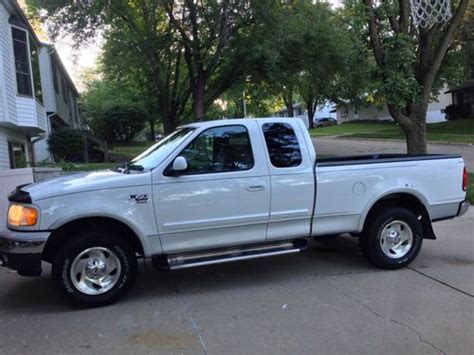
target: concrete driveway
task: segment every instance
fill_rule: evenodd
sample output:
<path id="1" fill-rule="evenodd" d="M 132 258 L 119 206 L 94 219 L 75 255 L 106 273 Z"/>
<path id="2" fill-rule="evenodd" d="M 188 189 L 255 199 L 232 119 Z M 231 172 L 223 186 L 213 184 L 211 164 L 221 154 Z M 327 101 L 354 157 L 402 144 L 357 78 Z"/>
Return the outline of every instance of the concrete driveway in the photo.
<path id="1" fill-rule="evenodd" d="M 63 305 L 50 286 L 49 269 L 41 278 L 23 278 L 4 269 L 0 270 L 0 354 L 98 353 L 209 354 L 309 354 L 338 353 L 362 354 L 438 353 L 471 354 L 474 350 L 474 208 L 465 217 L 436 224 L 437 241 L 425 240 L 421 254 L 411 267 L 396 271 L 384 271 L 372 267 L 360 253 L 355 239 L 348 236 L 314 244 L 305 253 L 173 272 L 160 272 L 142 264 L 136 286 L 126 299 L 110 307 L 88 310 L 76 310 Z"/>
<path id="2" fill-rule="evenodd" d="M 406 153 L 406 144 L 404 141 L 390 140 L 383 140 L 353 139 L 330 137 L 318 137 L 313 139 L 318 154 L 325 155 L 334 155 L 338 156 L 345 155 L 354 155 L 378 153 Z M 459 154 L 463 157 L 470 172 L 474 172 L 474 146 L 465 144 L 440 144 L 428 143 L 428 153 L 445 154 Z"/>

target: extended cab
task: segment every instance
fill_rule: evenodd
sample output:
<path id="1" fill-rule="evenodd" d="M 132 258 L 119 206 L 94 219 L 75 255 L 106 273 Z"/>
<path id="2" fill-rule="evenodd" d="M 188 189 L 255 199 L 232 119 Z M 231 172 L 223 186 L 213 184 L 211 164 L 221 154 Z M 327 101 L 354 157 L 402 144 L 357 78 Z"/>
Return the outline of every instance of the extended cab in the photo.
<path id="1" fill-rule="evenodd" d="M 317 159 L 312 141 L 302 121 L 288 118 L 226 120 L 196 123 L 184 125 L 121 168 L 65 176 L 41 183 L 18 187 L 9 197 L 8 229 L 0 234 L 0 262 L 22 275 L 34 276 L 40 274 L 42 261 L 52 263 L 52 278 L 60 293 L 73 303 L 84 306 L 97 306 L 114 302 L 129 289 L 135 278 L 138 258 L 150 259 L 156 267 L 171 270 L 253 258 L 299 252 L 306 247 L 310 238 L 346 233 L 359 237 L 361 250 L 375 266 L 388 269 L 400 268 L 412 262 L 419 252 L 424 238 L 436 239 L 430 222 L 460 216 L 467 210 L 466 193 L 467 174 L 462 157 L 453 155 L 378 155 Z"/>

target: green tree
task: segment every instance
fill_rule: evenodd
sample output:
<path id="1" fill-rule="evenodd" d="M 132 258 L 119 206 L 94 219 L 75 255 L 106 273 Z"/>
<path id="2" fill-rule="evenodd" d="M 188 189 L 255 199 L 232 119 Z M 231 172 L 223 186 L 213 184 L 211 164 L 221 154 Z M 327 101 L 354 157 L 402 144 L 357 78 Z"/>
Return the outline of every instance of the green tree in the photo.
<path id="1" fill-rule="evenodd" d="M 70 161 L 78 161 L 82 160 L 82 155 L 84 152 L 85 147 L 85 143 L 84 138 L 81 132 L 68 128 L 61 128 L 56 130 L 49 136 L 48 141 L 48 148 L 51 153 L 57 161 L 61 160 Z"/>
<path id="2" fill-rule="evenodd" d="M 205 119 L 207 110 L 217 98 L 236 83 L 244 75 L 247 64 L 252 57 L 251 51 L 253 40 L 252 34 L 255 28 L 254 17 L 254 10 L 250 1 L 246 0 L 199 1 L 187 0 L 180 2 L 168 0 L 164 1 L 171 25 L 180 35 L 180 43 L 183 47 L 185 60 L 188 73 L 190 89 L 192 93 L 194 118 L 199 121 Z"/>
<path id="3" fill-rule="evenodd" d="M 410 0 L 386 1 L 363 0 L 357 1 L 350 1 L 346 2 L 346 12 L 352 28 L 359 30 L 361 38 L 368 39 L 367 44 L 372 51 L 376 66 L 376 72 L 373 78 L 377 80 L 377 91 L 383 98 L 393 119 L 400 124 L 406 136 L 408 153 L 426 153 L 427 149 L 426 138 L 426 115 L 429 102 L 435 89 L 445 82 L 449 82 L 452 77 L 442 77 L 440 73 L 448 73 L 443 68 L 447 54 L 460 49 L 452 44 L 458 33 L 468 6 L 469 0 L 451 1 L 453 15 L 448 22 L 418 28 L 414 26 L 410 13 Z"/>
<path id="4" fill-rule="evenodd" d="M 94 117 L 89 123 L 95 134 L 99 136 L 109 143 L 113 143 L 120 142 L 124 143 L 129 142 L 143 129 L 147 120 L 147 117 L 144 111 L 136 107 L 118 106 L 112 106 L 107 109 L 98 116 Z"/>

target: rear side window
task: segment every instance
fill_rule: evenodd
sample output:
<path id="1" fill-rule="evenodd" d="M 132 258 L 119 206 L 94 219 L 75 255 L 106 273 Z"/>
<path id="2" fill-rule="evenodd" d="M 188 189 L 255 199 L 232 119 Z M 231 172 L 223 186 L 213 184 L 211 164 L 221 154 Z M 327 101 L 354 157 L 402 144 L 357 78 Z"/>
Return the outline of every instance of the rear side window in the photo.
<path id="1" fill-rule="evenodd" d="M 300 165 L 302 161 L 302 155 L 296 135 L 290 124 L 284 123 L 266 123 L 262 127 L 269 155 L 272 165 L 277 168 L 283 168 L 296 167 Z"/>

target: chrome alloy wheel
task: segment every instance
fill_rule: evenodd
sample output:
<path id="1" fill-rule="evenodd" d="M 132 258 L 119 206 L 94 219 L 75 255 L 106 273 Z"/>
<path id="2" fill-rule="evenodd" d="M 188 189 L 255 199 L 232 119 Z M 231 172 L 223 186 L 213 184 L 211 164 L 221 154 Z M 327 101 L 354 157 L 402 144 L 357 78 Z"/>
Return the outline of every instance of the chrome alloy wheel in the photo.
<path id="1" fill-rule="evenodd" d="M 385 225 L 382 230 L 380 238 L 380 242 L 381 248 L 384 254 L 388 257 L 392 259 L 398 259 L 406 255 L 410 250 L 413 244 L 413 234 L 412 230 L 408 224 L 404 222 L 399 220 L 395 220 Z"/>
<path id="2" fill-rule="evenodd" d="M 88 295 L 100 295 L 105 293 L 114 287 L 119 279 L 121 271 L 121 266 L 120 261 L 116 254 L 108 248 L 102 247 L 92 247 L 83 251 L 76 257 L 72 263 L 70 271 L 70 276 L 73 284 L 79 291 Z"/>

